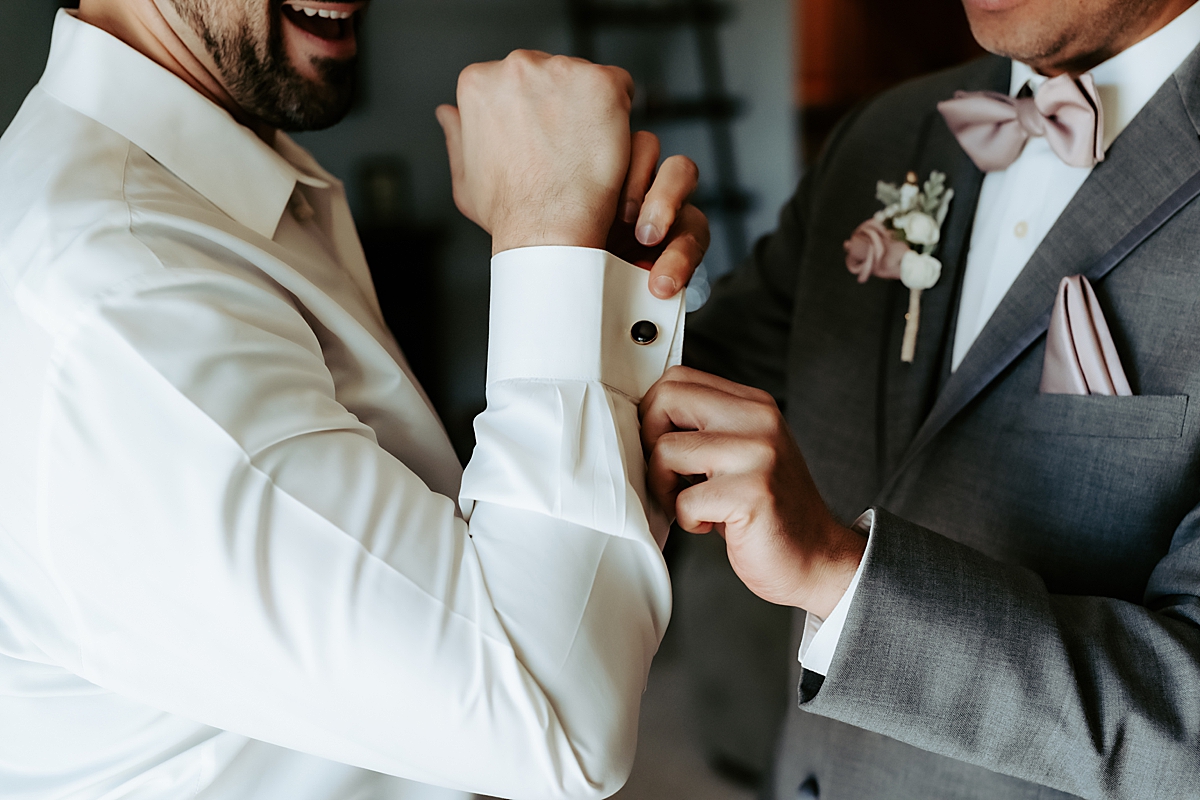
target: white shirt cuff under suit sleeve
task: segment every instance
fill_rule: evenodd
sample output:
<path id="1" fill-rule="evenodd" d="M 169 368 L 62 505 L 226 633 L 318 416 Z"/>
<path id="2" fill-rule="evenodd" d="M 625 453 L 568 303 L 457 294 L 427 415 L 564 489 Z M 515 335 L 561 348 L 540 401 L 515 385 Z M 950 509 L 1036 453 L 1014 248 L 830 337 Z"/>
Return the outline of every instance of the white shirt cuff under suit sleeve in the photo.
<path id="1" fill-rule="evenodd" d="M 866 559 L 865 554 L 844 594 L 828 617 L 823 619 L 810 612 L 806 612 L 806 619 L 798 657 L 804 669 L 825 676 L 828 671 L 841 636 L 849 609 L 857 589 Z M 873 509 L 867 509 L 851 527 L 858 532 L 868 536 L 873 532 L 875 516 Z"/>

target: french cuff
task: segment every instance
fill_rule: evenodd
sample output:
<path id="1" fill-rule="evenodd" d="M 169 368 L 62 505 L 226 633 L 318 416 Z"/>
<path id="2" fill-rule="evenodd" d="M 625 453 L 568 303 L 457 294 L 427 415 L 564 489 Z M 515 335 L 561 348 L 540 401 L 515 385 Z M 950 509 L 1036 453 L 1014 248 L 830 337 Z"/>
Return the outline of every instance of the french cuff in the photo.
<path id="1" fill-rule="evenodd" d="M 804 670 L 826 676 L 842 634 L 849 609 L 855 595 L 867 559 L 865 553 L 848 587 L 828 618 L 823 619 L 807 611 L 805 624 L 798 656 Z M 851 525 L 852 529 L 870 538 L 874 528 L 875 514 L 873 509 L 868 509 Z"/>
<path id="2" fill-rule="evenodd" d="M 668 367 L 681 363 L 684 322 L 684 292 L 664 301 L 653 296 L 648 289 L 649 273 L 602 250 L 563 246 L 541 246 L 508 250 L 493 256 L 487 385 L 514 379 L 599 382 L 638 402 Z"/>

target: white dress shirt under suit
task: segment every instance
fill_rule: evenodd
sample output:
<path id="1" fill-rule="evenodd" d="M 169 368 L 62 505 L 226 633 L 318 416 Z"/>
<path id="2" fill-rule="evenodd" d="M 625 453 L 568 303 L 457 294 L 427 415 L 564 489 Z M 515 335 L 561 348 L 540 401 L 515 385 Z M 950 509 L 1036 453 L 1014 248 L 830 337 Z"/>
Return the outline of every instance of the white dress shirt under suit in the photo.
<path id="1" fill-rule="evenodd" d="M 952 356 L 952 369 L 956 369 L 1021 271 L 1092 170 L 1065 165 L 1052 151 L 1044 136 L 1031 138 L 1015 162 L 1006 169 L 985 175 L 976 210 L 964 276 Z M 1091 70 L 1104 111 L 1104 145 L 1107 149 L 1200 42 L 1200 3 L 1196 4 L 1153 34 Z M 832 659 L 861 575 L 861 569 L 827 620 L 808 614 L 799 655 L 805 669 L 825 676 Z M 1013 61 L 1009 93 L 1014 96 L 1028 82 L 1035 91 L 1046 80 L 1027 65 Z M 873 514 L 867 511 L 855 526 L 866 534 L 873 523 Z"/>
<path id="2" fill-rule="evenodd" d="M 272 149 L 174 76 L 113 37 L 60 12 L 47 71 L 0 142 L 0 793 L 6 800 L 116 798 L 231 800 L 351 800 L 404 795 L 396 777 L 512 798 L 601 796 L 617 789 L 633 759 L 640 692 L 670 612 L 670 585 L 660 550 L 666 521 L 646 503 L 635 400 L 680 356 L 682 300 L 659 301 L 646 291 L 646 273 L 595 250 L 531 247 L 495 257 L 486 411 L 476 420 L 477 447 L 465 473 L 384 323 L 340 184 L 283 134 Z M 632 342 L 629 328 L 639 320 L 653 320 L 661 335 L 645 347 Z"/>

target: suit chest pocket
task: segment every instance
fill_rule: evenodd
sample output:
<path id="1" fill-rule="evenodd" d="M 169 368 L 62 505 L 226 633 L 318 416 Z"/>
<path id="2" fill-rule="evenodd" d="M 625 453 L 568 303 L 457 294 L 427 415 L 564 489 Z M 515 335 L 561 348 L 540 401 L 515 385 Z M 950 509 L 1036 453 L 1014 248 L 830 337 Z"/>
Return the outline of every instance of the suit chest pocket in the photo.
<path id="1" fill-rule="evenodd" d="M 1119 439 L 1179 439 L 1183 434 L 1189 399 L 1187 395 L 1088 396 L 1059 394 L 1038 394 L 1029 402 L 1023 402 L 1017 415 L 1005 426 L 1005 430 L 1051 435 Z"/>

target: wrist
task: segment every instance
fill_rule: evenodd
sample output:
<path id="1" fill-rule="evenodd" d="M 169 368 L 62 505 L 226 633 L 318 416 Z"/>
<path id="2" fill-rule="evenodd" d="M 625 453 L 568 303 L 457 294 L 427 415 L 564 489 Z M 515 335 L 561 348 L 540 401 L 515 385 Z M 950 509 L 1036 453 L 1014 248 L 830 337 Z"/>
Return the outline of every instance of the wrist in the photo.
<path id="1" fill-rule="evenodd" d="M 539 217 L 535 215 L 525 215 L 521 218 L 503 218 L 492 225 L 493 255 L 512 249 L 539 246 L 568 246 L 604 249 L 615 211 L 609 211 L 590 209 L 577 212 L 569 216 L 563 215 L 561 209 L 558 218 Z"/>
<path id="2" fill-rule="evenodd" d="M 810 578 L 802 595 L 796 597 L 792 605 L 811 612 L 822 618 L 827 618 L 841 599 L 850 585 L 865 553 L 867 539 L 850 528 L 832 522 L 825 531 L 820 553 L 810 571 Z"/>
<path id="3" fill-rule="evenodd" d="M 542 229 L 534 231 L 497 232 L 492 237 L 492 256 L 512 249 L 542 246 L 566 246 L 605 249 L 606 236 L 597 236 L 577 229 L 565 230 L 554 230 Z"/>

